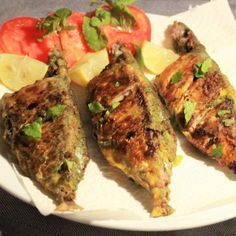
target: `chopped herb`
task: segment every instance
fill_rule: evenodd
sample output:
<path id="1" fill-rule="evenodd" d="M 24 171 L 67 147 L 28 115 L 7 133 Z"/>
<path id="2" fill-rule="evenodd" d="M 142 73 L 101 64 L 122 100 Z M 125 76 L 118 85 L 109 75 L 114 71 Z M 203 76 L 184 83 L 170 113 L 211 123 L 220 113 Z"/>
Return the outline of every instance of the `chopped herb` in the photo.
<path id="1" fill-rule="evenodd" d="M 222 154 L 223 148 L 222 144 L 219 144 L 215 147 L 217 148 L 214 148 L 210 155 L 211 156 L 217 158 L 221 158 Z"/>
<path id="2" fill-rule="evenodd" d="M 69 9 L 67 8 L 61 8 L 56 11 L 55 14 L 47 16 L 46 18 L 42 18 L 37 24 L 36 27 L 38 30 L 39 31 L 45 31 L 44 35 L 38 38 L 38 40 L 41 40 L 48 35 L 52 33 L 58 32 L 62 30 L 71 30 L 75 29 L 75 26 L 66 26 L 66 22 L 68 18 L 72 13 L 73 12 Z"/>
<path id="3" fill-rule="evenodd" d="M 107 109 L 103 107 L 103 106 L 100 102 L 96 101 L 94 101 L 88 104 L 88 106 L 89 110 L 93 113 L 99 113 L 107 110 Z"/>
<path id="4" fill-rule="evenodd" d="M 172 167 L 176 167 L 180 165 L 183 159 L 183 156 L 181 155 L 177 155 L 173 163 L 172 162 Z"/>
<path id="5" fill-rule="evenodd" d="M 194 76 L 197 78 L 201 78 L 200 77 L 204 78 L 205 76 L 205 75 L 211 67 L 212 65 L 212 60 L 209 58 L 207 58 L 204 62 L 196 65 L 195 66 Z"/>
<path id="6" fill-rule="evenodd" d="M 106 3 L 110 5 L 112 9 L 105 9 L 101 7 L 98 7 L 95 12 L 95 16 L 90 18 L 86 16 L 83 20 L 83 25 L 82 27 L 85 38 L 90 47 L 96 51 L 100 50 L 106 47 L 108 41 L 106 37 L 102 32 L 101 27 L 105 25 L 111 25 L 120 27 L 125 30 L 130 30 L 135 26 L 136 22 L 134 17 L 132 13 L 128 8 L 128 4 L 131 4 L 135 1 L 127 0 L 118 0 L 114 1 L 110 0 L 103 0 L 99 1 L 93 0 L 90 4 L 102 4 Z"/>
<path id="7" fill-rule="evenodd" d="M 171 84 L 175 84 L 176 83 L 182 79 L 182 75 L 183 76 L 181 71 L 176 72 L 172 77 L 171 80 Z"/>
<path id="8" fill-rule="evenodd" d="M 227 127 L 233 125 L 234 124 L 234 120 L 232 119 L 226 119 L 222 121 L 225 127 L 226 125 Z"/>
<path id="9" fill-rule="evenodd" d="M 231 114 L 230 110 L 228 110 L 224 109 L 226 110 L 222 109 L 224 110 L 219 110 L 217 113 L 217 114 L 219 117 L 223 116 L 227 114 Z"/>
<path id="10" fill-rule="evenodd" d="M 40 117 L 30 124 L 26 124 L 23 128 L 22 131 L 24 135 L 31 137 L 35 139 L 40 139 L 42 134 L 41 135 L 42 131 L 42 118 Z"/>
<path id="11" fill-rule="evenodd" d="M 197 105 L 197 103 L 193 101 L 186 101 L 184 104 L 184 113 L 186 124 L 191 120 L 192 116 L 193 115 Z"/>
<path id="12" fill-rule="evenodd" d="M 144 61 L 141 48 L 138 46 L 139 45 L 135 43 L 134 45 L 135 47 L 136 52 L 135 52 L 134 56 L 139 66 L 142 71 L 144 70 Z"/>
<path id="13" fill-rule="evenodd" d="M 121 103 L 117 101 L 113 101 L 115 102 L 112 102 L 111 106 L 111 110 L 113 110 L 117 108 L 120 104 Z"/>
<path id="14" fill-rule="evenodd" d="M 46 116 L 44 120 L 45 121 L 49 120 L 53 120 L 57 118 L 61 115 L 65 108 L 65 105 L 61 104 L 57 104 L 59 105 L 56 105 L 50 108 L 46 111 Z"/>

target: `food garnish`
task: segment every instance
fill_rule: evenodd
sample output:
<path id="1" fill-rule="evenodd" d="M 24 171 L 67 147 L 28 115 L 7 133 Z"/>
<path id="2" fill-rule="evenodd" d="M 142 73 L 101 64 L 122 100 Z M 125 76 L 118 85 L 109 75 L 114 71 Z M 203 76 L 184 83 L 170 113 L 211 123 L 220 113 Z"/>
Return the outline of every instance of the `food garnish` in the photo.
<path id="1" fill-rule="evenodd" d="M 197 104 L 196 102 L 192 101 L 186 101 L 184 104 L 184 115 L 186 124 L 188 124 L 188 123 L 191 119 L 195 111 Z"/>
<path id="2" fill-rule="evenodd" d="M 169 65 L 175 61 L 176 61 L 179 56 L 172 51 L 172 50 L 164 48 L 159 46 L 154 43 L 148 41 L 144 41 L 142 48 L 142 54 L 145 67 L 151 72 L 157 75 L 162 73 L 163 70 Z"/>
<path id="3" fill-rule="evenodd" d="M 194 75 L 197 78 L 205 78 L 205 75 L 211 67 L 212 65 L 213 64 L 211 59 L 209 58 L 207 58 L 207 59 L 203 61 L 204 62 L 198 64 L 195 66 Z"/>
<path id="4" fill-rule="evenodd" d="M 69 70 L 69 75 L 72 81 L 81 86 L 86 87 L 87 83 L 101 72 L 109 62 L 108 54 L 106 48 L 102 50 L 94 53 L 87 53 L 84 57 Z"/>
<path id="5" fill-rule="evenodd" d="M 129 11 L 128 5 L 136 2 L 132 0 L 128 1 L 119 0 L 115 1 L 109 0 L 105 0 L 103 1 L 92 1 L 92 4 L 101 4 L 105 3 L 109 4 L 109 7 L 105 7 L 101 6 L 97 8 L 95 12 L 95 16 L 91 17 L 84 17 L 83 28 L 83 32 L 86 40 L 89 45 L 93 50 L 97 51 L 102 49 L 107 46 L 108 40 L 102 29 L 103 26 L 110 25 L 114 27 L 120 27 L 120 30 L 129 31 L 134 27 L 136 22 L 135 18 L 130 10 Z"/>
<path id="6" fill-rule="evenodd" d="M 40 32 L 44 31 L 44 34 L 39 37 L 38 40 L 40 40 L 40 41 L 45 37 L 49 35 L 49 34 L 61 32 L 59 31 L 64 30 L 71 30 L 75 29 L 75 26 L 68 26 L 67 27 L 66 22 L 69 16 L 71 16 L 72 12 L 70 9 L 66 8 L 62 8 L 57 10 L 55 10 L 57 11 L 53 14 L 47 16 L 47 17 L 40 19 L 41 20 L 37 23 L 36 27 Z"/>
<path id="7" fill-rule="evenodd" d="M 217 114 L 219 117 L 223 116 L 227 114 L 231 114 L 231 111 L 230 110 L 222 109 L 223 110 L 219 110 L 217 113 Z"/>
<path id="8" fill-rule="evenodd" d="M 225 119 L 221 122 L 225 125 L 223 126 L 229 127 L 227 126 L 232 126 L 234 123 L 235 122 L 234 119 Z"/>
<path id="9" fill-rule="evenodd" d="M 211 156 L 217 158 L 221 158 L 223 150 L 223 145 L 222 144 L 218 144 L 213 150 L 210 155 Z"/>
<path id="10" fill-rule="evenodd" d="M 0 79 L 3 84 L 10 89 L 14 91 L 18 90 L 23 87 L 30 84 L 33 84 L 35 81 L 43 79 L 48 69 L 48 65 L 40 61 L 34 59 L 27 56 L 23 56 L 11 54 L 0 54 Z"/>
<path id="11" fill-rule="evenodd" d="M 181 71 L 176 72 L 172 77 L 171 80 L 171 84 L 175 84 L 176 83 L 182 79 L 182 75 L 183 76 Z"/>

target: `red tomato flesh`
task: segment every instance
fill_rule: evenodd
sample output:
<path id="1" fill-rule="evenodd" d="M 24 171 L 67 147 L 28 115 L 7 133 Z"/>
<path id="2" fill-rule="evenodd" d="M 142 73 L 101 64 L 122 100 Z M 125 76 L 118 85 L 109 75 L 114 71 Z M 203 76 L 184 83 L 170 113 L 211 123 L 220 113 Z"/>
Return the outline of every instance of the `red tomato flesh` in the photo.
<path id="1" fill-rule="evenodd" d="M 125 45 L 130 48 L 133 53 L 135 51 L 134 47 L 134 43 L 140 46 L 141 47 L 144 40 L 146 40 L 150 41 L 151 37 L 151 25 L 149 20 L 144 11 L 133 6 L 129 6 L 130 11 L 132 12 L 134 17 L 135 17 L 136 23 L 135 27 L 129 32 L 120 30 L 112 26 L 108 25 L 103 27 L 103 32 L 106 36 L 108 40 L 108 49 L 111 49 L 112 45 L 116 43 L 120 43 Z"/>
<path id="2" fill-rule="evenodd" d="M 59 37 L 55 34 L 52 34 L 46 37 L 41 41 L 38 41 L 38 36 L 39 38 L 42 34 L 36 29 L 36 25 L 38 21 L 38 18 L 26 17 L 17 17 L 3 23 L 0 29 L 0 46 L 5 53 L 9 53 L 21 55 L 28 55 L 28 56 L 39 60 L 48 63 L 48 54 L 52 49 L 57 48 L 61 49 Z"/>
<path id="3" fill-rule="evenodd" d="M 82 29 L 83 19 L 83 18 L 85 14 L 81 13 L 74 12 L 68 19 L 66 25 L 72 26 L 76 26 L 76 28 L 72 30 L 62 30 L 59 34 L 61 42 L 62 50 L 63 48 L 65 58 L 68 64 L 69 68 L 83 57 L 87 52 L 91 51 L 88 46 L 83 35 Z"/>

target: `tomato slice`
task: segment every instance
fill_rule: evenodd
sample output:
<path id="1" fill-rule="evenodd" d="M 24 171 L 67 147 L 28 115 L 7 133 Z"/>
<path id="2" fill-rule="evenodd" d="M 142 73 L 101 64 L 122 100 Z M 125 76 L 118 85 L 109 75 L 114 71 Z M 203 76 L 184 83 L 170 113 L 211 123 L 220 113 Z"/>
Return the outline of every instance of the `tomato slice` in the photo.
<path id="1" fill-rule="evenodd" d="M 82 28 L 84 13 L 73 12 L 71 16 L 69 17 L 67 21 L 67 25 L 72 26 L 76 26 L 76 28 L 72 30 L 62 30 L 59 35 L 60 35 L 61 45 L 64 52 L 64 55 L 67 62 L 69 68 L 75 63 L 81 59 L 87 52 L 91 51 L 88 47 L 82 32 Z"/>
<path id="2" fill-rule="evenodd" d="M 0 45 L 5 53 L 9 53 L 23 55 L 27 55 L 31 57 L 47 63 L 48 61 L 48 53 L 54 48 L 61 48 L 59 38 L 56 34 L 52 34 L 46 37 L 41 41 L 39 43 L 38 38 L 42 34 L 36 29 L 36 25 L 39 19 L 31 17 L 17 17 L 3 23 L 0 29 Z"/>
<path id="3" fill-rule="evenodd" d="M 125 45 L 130 48 L 133 53 L 135 51 L 134 47 L 134 43 L 140 46 L 140 48 L 144 40 L 146 40 L 150 41 L 151 37 L 151 25 L 149 19 L 145 13 L 145 12 L 138 8 L 133 6 L 129 6 L 130 11 L 132 12 L 136 20 L 136 26 L 130 32 L 124 31 L 122 31 L 116 28 L 109 25 L 103 27 L 103 32 L 106 36 L 108 40 L 108 49 L 112 49 L 111 48 L 114 43 L 120 43 Z"/>

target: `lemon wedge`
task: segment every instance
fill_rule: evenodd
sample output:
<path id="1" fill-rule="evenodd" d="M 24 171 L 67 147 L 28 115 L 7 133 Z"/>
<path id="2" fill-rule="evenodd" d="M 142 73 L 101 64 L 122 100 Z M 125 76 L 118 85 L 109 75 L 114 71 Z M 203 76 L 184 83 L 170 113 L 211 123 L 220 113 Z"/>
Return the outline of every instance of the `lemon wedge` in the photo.
<path id="1" fill-rule="evenodd" d="M 169 65 L 178 59 L 179 56 L 169 49 L 163 48 L 151 42 L 145 41 L 144 42 L 142 48 L 142 54 L 145 67 L 151 72 L 157 75 L 163 72 L 164 69 Z"/>
<path id="2" fill-rule="evenodd" d="M 81 86 L 82 86 L 86 87 L 88 82 L 96 76 L 102 71 L 109 62 L 108 54 L 105 48 L 103 50 L 93 53 L 88 53 L 84 56 L 82 60 L 75 64 L 69 71 L 69 75 L 72 81 Z"/>
<path id="3" fill-rule="evenodd" d="M 43 79 L 48 69 L 48 66 L 44 63 L 40 61 L 31 58 L 27 56 L 23 56 L 11 54 L 0 54 L 0 79 L 3 84 L 8 88 L 14 91 L 16 91 L 27 85 L 32 84 L 37 80 Z"/>

